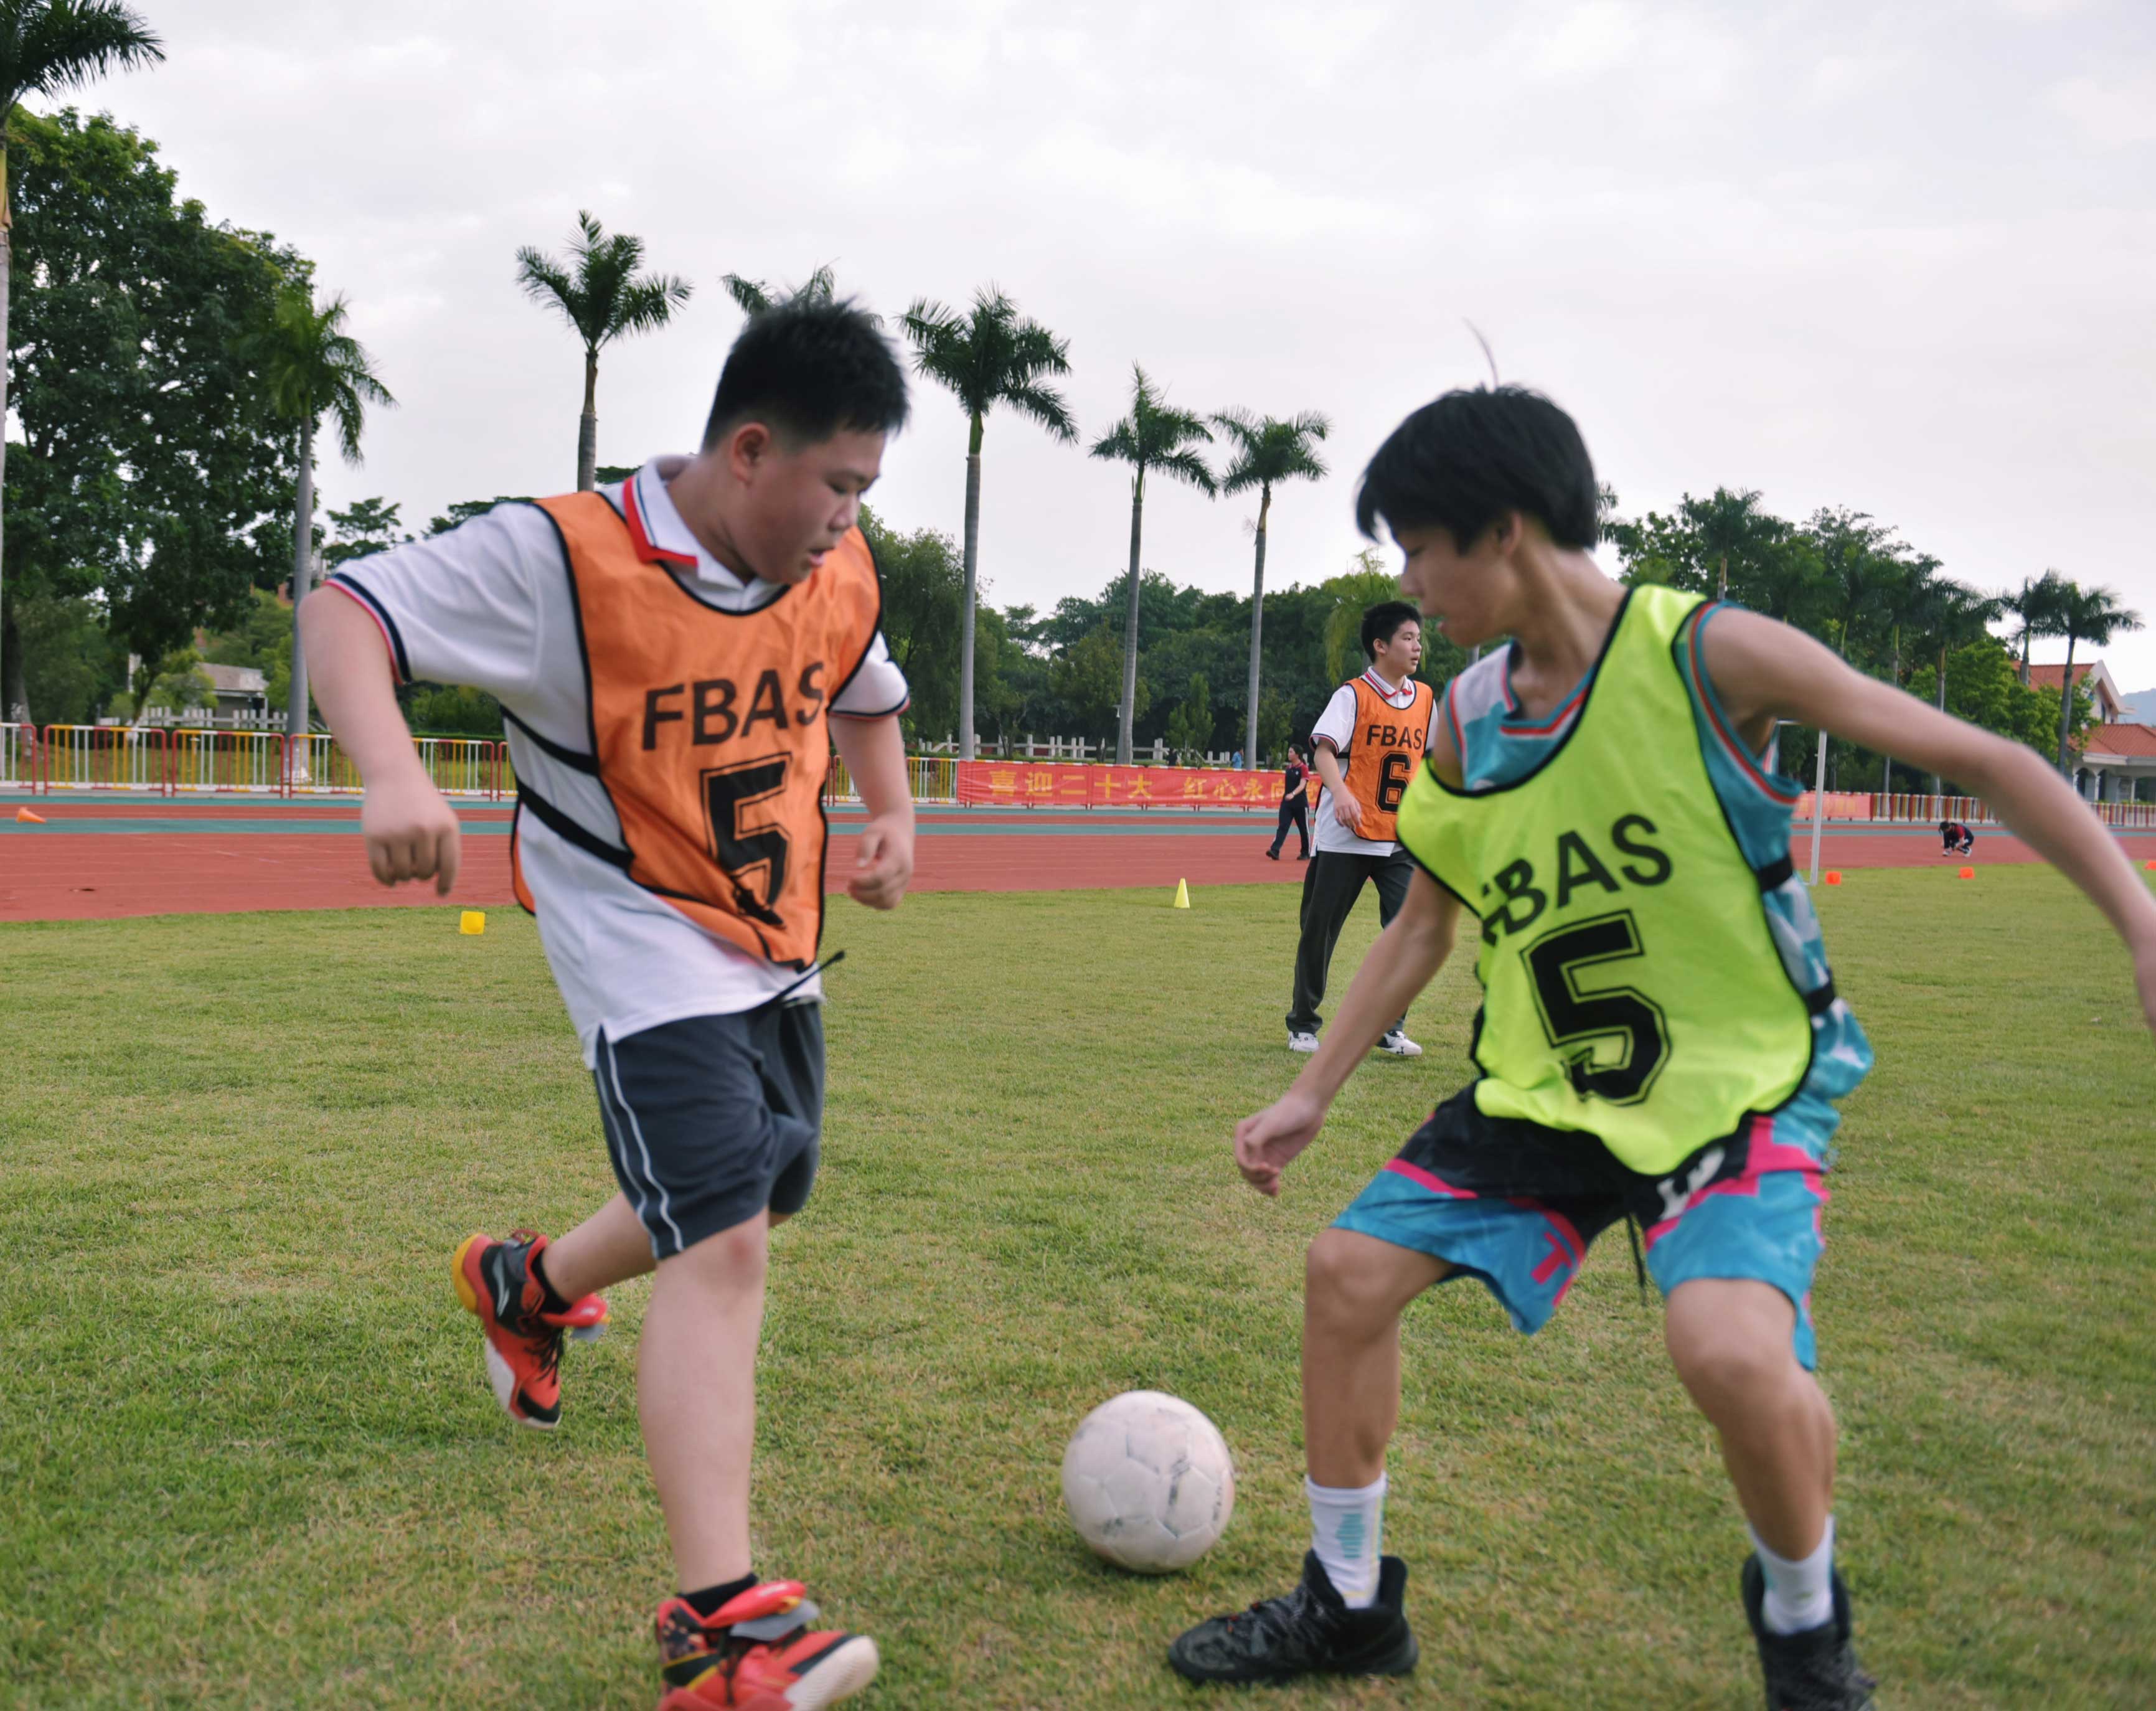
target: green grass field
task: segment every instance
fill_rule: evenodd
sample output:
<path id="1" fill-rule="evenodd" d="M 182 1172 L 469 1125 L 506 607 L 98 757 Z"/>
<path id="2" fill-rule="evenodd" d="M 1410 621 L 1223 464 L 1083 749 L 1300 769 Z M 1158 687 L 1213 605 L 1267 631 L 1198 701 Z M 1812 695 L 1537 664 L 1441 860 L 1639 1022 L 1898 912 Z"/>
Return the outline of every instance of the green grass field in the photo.
<path id="1" fill-rule="evenodd" d="M 388 910 L 0 927 L 0 1703 L 13 1706 L 649 1706 L 655 1697 L 648 1612 L 671 1581 L 637 1437 L 632 1358 L 646 1286 L 616 1291 L 614 1334 L 567 1355 L 565 1425 L 552 1436 L 517 1431 L 496 1411 L 446 1266 L 471 1228 L 564 1227 L 612 1192 L 590 1092 L 528 921 L 497 910 L 483 938 L 459 938 L 453 911 Z M 837 1619 L 878 1636 L 887 1663 L 869 1705 L 1116 1708 L 1227 1702 L 1184 1689 L 1162 1658 L 1187 1622 L 1286 1585 L 1304 1548 L 1296 1374 L 1301 1249 L 1462 1072 L 1472 973 L 1455 963 L 1414 1011 L 1424 1060 L 1371 1063 L 1276 1204 L 1240 1186 L 1224 1138 L 1296 1066 L 1281 1046 L 1296 892 L 1273 886 L 1201 892 L 1186 915 L 1154 892 L 920 897 L 889 918 L 836 905 L 825 1170 L 808 1211 L 775 1238 L 756 1490 L 760 1569 L 806 1578 Z M 2149 1304 L 2156 1066 L 2123 957 L 2096 915 L 2046 870 L 1988 868 L 1974 886 L 1935 872 L 1860 872 L 1821 900 L 1839 976 L 1879 1048 L 1880 1067 L 1849 1106 L 1815 1309 L 1843 1437 L 1839 1521 L 1865 1655 L 1894 1707 L 2156 1703 L 2156 1333 Z M 1756 1668 L 1733 1590 L 1743 1537 L 1708 1436 L 1670 1377 L 1621 1238 L 1604 1241 L 1552 1327 L 1522 1340 L 1476 1285 L 1452 1285 L 1411 1311 L 1387 1546 L 1406 1557 L 1424 1664 L 1409 1682 L 1264 1693 L 1261 1705 L 1756 1706 Z M 1150 1583 L 1096 1564 L 1064 1522 L 1056 1469 L 1075 1421 L 1110 1393 L 1144 1385 L 1189 1397 L 1223 1427 L 1241 1472 L 1235 1523 L 1195 1571 Z M 1375 926 L 1368 899 L 1342 944 L 1342 980 Z"/>

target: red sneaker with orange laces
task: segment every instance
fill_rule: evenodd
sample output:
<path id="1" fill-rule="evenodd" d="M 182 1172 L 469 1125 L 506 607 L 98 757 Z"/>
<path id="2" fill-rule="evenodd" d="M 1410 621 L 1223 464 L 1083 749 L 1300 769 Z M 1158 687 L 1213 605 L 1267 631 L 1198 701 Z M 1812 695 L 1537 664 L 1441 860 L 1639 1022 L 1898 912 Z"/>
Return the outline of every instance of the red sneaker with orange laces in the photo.
<path id="1" fill-rule="evenodd" d="M 563 1333 L 589 1340 L 603 1333 L 608 1311 L 603 1297 L 589 1294 L 559 1314 L 545 1312 L 546 1289 L 534 1272 L 533 1262 L 547 1246 L 547 1237 L 521 1229 L 504 1241 L 476 1233 L 462 1243 L 453 1261 L 453 1278 L 459 1301 L 482 1323 L 486 1369 L 495 1396 L 513 1420 L 532 1428 L 552 1429 L 560 1416 L 559 1364 Z"/>
<path id="2" fill-rule="evenodd" d="M 684 1599 L 670 1598 L 660 1606 L 655 1624 L 666 1690 L 658 1711 L 814 1711 L 850 1697 L 871 1683 L 880 1666 L 879 1652 L 872 1639 L 840 1631 L 810 1631 L 819 1612 L 799 1582 L 763 1582 L 729 1601 L 708 1619 L 701 1618 Z"/>

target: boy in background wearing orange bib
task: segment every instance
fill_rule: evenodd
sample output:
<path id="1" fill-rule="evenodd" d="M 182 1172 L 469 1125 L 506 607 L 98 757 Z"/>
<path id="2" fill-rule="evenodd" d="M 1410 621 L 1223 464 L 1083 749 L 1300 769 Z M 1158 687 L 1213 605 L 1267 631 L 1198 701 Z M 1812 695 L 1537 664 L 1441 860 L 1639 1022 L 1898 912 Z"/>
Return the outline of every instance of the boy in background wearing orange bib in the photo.
<path id="1" fill-rule="evenodd" d="M 804 1204 L 817 1167 L 824 1076 L 819 978 L 826 837 L 820 797 L 834 743 L 869 809 L 847 890 L 869 907 L 896 907 L 912 872 L 914 825 L 898 722 L 908 691 L 880 636 L 880 585 L 856 515 L 907 407 L 904 375 L 872 316 L 829 301 L 786 304 L 752 318 L 728 357 L 697 456 L 654 460 L 619 486 L 498 508 L 451 532 L 347 567 L 306 601 L 300 622 L 317 701 L 368 786 L 362 820 L 370 864 L 382 883 L 432 877 L 446 895 L 459 861 L 457 817 L 421 769 L 394 699 L 397 681 L 417 678 L 482 688 L 501 701 L 519 789 L 511 866 L 593 1071 L 618 1195 L 562 1237 L 472 1236 L 452 1265 L 459 1300 L 479 1318 L 495 1396 L 521 1425 L 557 1425 L 562 1336 L 603 1328 L 606 1287 L 656 1270 L 639 1352 L 639 1413 L 680 1588 L 657 1610 L 665 1711 L 821 1707 L 852 1695 L 876 1673 L 878 1651 L 868 1637 L 821 1629 L 798 1582 L 757 1580 L 751 1568 L 747 1499 L 768 1231 Z"/>
<path id="2" fill-rule="evenodd" d="M 1414 864 L 1394 838 L 1394 817 L 1399 800 L 1424 753 L 1435 700 L 1431 687 L 1414 679 L 1423 654 L 1419 614 L 1412 605 L 1395 600 L 1371 608 L 1362 619 L 1361 643 L 1371 665 L 1360 676 L 1338 686 L 1313 728 L 1313 765 L 1323 784 L 1315 812 L 1317 854 L 1305 871 L 1291 1005 L 1286 1019 L 1291 1051 L 1316 1052 L 1331 958 L 1340 932 L 1367 882 L 1378 890 L 1381 924 L 1389 924 L 1406 897 Z M 1421 1048 L 1406 1035 L 1404 1015 L 1378 1041 L 1378 1050 L 1399 1056 L 1419 1056 Z"/>

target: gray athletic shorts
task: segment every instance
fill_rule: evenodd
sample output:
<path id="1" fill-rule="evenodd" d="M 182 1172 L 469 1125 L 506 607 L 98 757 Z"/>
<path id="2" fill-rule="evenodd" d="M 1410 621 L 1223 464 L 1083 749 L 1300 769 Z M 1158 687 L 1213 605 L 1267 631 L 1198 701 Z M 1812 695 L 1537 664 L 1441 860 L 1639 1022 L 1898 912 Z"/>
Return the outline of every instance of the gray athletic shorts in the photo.
<path id="1" fill-rule="evenodd" d="M 744 1013 L 690 1017 L 639 1031 L 614 1041 L 599 1035 L 594 1075 L 612 1166 L 620 1187 L 647 1230 L 655 1258 L 662 1260 L 768 1209 L 789 1215 L 806 1203 L 817 1169 L 824 1079 L 824 1045 L 819 1003 L 773 1002 Z"/>

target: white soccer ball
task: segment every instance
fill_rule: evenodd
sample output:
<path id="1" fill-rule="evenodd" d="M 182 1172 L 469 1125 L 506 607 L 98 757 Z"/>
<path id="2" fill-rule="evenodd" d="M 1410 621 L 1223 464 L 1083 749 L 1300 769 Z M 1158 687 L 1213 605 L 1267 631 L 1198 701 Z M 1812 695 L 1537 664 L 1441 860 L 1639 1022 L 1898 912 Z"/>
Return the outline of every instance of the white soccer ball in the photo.
<path id="1" fill-rule="evenodd" d="M 1158 1391 L 1132 1391 L 1107 1400 L 1085 1418 L 1068 1446 L 1062 1466 L 1062 1488 L 1068 1513 L 1079 1535 L 1096 1554 L 1123 1568 L 1142 1574 L 1164 1574 L 1187 1567 L 1208 1550 L 1228 1525 L 1234 1503 L 1234 1469 L 1225 1440 L 1204 1413 L 1187 1402 Z"/>

